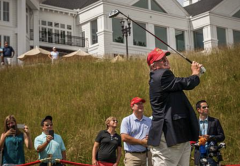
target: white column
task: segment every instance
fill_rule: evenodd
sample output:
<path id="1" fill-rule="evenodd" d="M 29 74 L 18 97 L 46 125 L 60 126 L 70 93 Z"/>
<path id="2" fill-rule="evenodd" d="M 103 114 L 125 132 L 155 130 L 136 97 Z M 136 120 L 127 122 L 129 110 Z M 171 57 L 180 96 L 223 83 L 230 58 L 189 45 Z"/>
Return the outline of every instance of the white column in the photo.
<path id="1" fill-rule="evenodd" d="M 147 47 L 152 50 L 155 48 L 155 36 L 154 38 L 151 34 L 147 33 Z M 147 28 L 151 33 L 155 34 L 154 31 L 154 24 L 147 24 Z"/>
<path id="2" fill-rule="evenodd" d="M 213 48 L 217 47 L 218 45 L 217 33 L 217 29 L 216 26 L 212 25 L 207 25 L 209 26 L 205 26 L 203 29 L 204 47 L 205 50 L 211 50 Z"/>
<path id="3" fill-rule="evenodd" d="M 175 29 L 171 27 L 169 27 L 168 30 L 168 43 L 172 48 L 176 49 L 176 42 L 175 33 Z M 170 50 L 172 49 L 168 48 L 169 51 L 172 51 Z"/>
<path id="4" fill-rule="evenodd" d="M 98 38 L 98 45 L 99 45 L 98 49 L 99 55 L 103 55 L 108 54 L 112 52 L 112 47 L 111 49 L 110 45 L 112 42 L 112 33 L 109 23 L 110 25 L 110 22 L 108 16 L 109 15 L 103 15 L 99 17 L 98 16 L 97 22 L 98 20 L 98 34 L 97 32 Z"/>
<path id="5" fill-rule="evenodd" d="M 34 37 L 33 42 L 33 46 L 36 47 L 34 46 L 39 46 L 39 10 L 33 10 L 34 14 L 33 12 L 33 34 L 34 32 L 33 37 Z"/>
<path id="6" fill-rule="evenodd" d="M 192 43 L 191 36 L 192 38 L 191 32 L 187 30 L 188 31 L 184 31 L 184 35 L 185 45 L 185 50 L 187 51 L 191 51 L 193 47 L 192 48 L 192 44 L 191 41 Z"/>
<path id="7" fill-rule="evenodd" d="M 17 56 L 15 56 L 15 58 L 17 58 L 18 55 L 20 55 L 26 52 L 27 51 L 26 44 L 26 13 L 26 0 L 17 0 L 17 47 L 18 53 L 17 51 Z M 14 60 L 18 61 L 17 60 L 17 59 Z"/>
<path id="8" fill-rule="evenodd" d="M 150 11 L 151 9 L 151 0 L 148 0 L 148 4 Z"/>
<path id="9" fill-rule="evenodd" d="M 128 46 L 130 46 L 129 48 L 132 46 L 133 46 L 133 22 L 131 22 L 130 26 L 131 26 L 131 33 L 130 36 L 128 36 Z M 131 52 L 129 51 L 129 52 Z M 130 50 L 130 49 L 129 49 Z"/>
<path id="10" fill-rule="evenodd" d="M 233 30 L 228 28 L 227 30 L 226 28 L 226 40 L 228 41 L 226 41 L 228 46 L 230 46 L 234 44 L 233 34 Z"/>

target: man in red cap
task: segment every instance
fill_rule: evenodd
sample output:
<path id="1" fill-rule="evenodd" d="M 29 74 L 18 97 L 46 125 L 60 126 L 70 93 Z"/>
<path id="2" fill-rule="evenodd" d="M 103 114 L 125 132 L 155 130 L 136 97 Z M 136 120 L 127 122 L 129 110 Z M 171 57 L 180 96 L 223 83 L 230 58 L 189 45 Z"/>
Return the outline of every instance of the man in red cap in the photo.
<path id="1" fill-rule="evenodd" d="M 199 129 L 198 121 L 195 113 L 188 99 L 182 90 L 192 90 L 200 83 L 200 79 L 199 79 L 201 64 L 193 61 L 191 66 L 192 74 L 191 76 L 184 78 L 175 77 L 170 68 L 170 64 L 167 57 L 171 52 L 165 52 L 158 48 L 156 48 L 150 52 L 147 58 L 147 62 L 150 68 L 150 79 L 149 83 L 150 87 L 150 101 L 153 113 L 152 124 L 149 133 L 148 140 L 148 144 L 152 153 L 152 161 L 154 166 L 188 166 L 191 148 L 189 141 L 195 141 L 198 139 Z"/>
<path id="2" fill-rule="evenodd" d="M 147 143 L 148 135 L 151 124 L 151 119 L 143 115 L 144 113 L 144 108 L 143 103 L 145 103 L 145 100 L 141 98 L 137 97 L 136 97 L 131 100 L 131 101 L 130 105 L 133 111 L 133 113 L 122 120 L 121 127 L 121 137 L 124 143 L 125 157 L 124 162 L 125 166 L 146 166 L 146 161 L 148 149 L 147 148 Z"/>

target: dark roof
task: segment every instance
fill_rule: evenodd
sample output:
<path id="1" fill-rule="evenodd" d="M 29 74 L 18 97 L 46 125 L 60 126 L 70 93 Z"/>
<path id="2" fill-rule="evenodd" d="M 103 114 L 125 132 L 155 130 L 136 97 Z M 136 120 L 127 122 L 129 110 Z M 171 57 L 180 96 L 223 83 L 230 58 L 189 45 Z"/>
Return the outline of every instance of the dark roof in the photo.
<path id="1" fill-rule="evenodd" d="M 100 0 L 46 0 L 41 4 L 44 4 L 58 7 L 70 9 L 80 9 L 85 7 L 89 5 L 98 1 Z"/>
<path id="2" fill-rule="evenodd" d="M 189 14 L 190 15 L 194 16 L 205 12 L 209 11 L 219 4 L 219 3 L 223 1 L 224 0 L 202 0 L 200 1 L 195 3 L 191 5 L 184 7 L 184 8 Z"/>

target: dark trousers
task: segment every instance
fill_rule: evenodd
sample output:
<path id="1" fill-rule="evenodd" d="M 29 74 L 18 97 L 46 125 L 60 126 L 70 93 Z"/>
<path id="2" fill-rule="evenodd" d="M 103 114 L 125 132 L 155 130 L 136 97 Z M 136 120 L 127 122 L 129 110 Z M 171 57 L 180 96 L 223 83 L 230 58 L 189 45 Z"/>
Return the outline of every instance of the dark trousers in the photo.
<path id="1" fill-rule="evenodd" d="M 52 163 L 52 166 L 62 166 L 62 164 L 60 163 Z M 40 163 L 39 166 L 48 166 L 48 163 Z"/>

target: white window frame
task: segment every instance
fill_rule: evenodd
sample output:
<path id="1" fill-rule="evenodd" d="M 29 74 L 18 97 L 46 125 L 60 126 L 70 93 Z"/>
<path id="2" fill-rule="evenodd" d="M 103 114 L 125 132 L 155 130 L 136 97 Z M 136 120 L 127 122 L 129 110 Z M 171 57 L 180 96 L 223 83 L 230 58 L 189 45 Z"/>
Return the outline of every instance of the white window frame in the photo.
<path id="1" fill-rule="evenodd" d="M 53 40 L 52 38 L 53 43 L 61 44 L 61 42 L 64 42 L 64 45 L 67 41 L 66 40 L 67 36 L 67 32 L 71 32 L 71 33 L 73 37 L 73 25 L 63 23 L 54 21 L 53 20 L 41 19 L 40 20 L 40 31 L 42 28 L 46 28 L 47 30 L 47 35 L 48 33 L 48 29 L 52 29 L 52 33 L 56 34 L 55 33 L 57 29 L 59 33 L 57 37 L 55 38 L 53 35 Z M 67 29 L 67 25 L 70 25 L 72 29 L 70 30 Z M 42 21 L 45 21 L 46 23 L 46 25 L 42 25 Z M 52 23 L 52 26 L 48 26 L 49 21 L 50 22 Z M 58 25 L 58 27 L 55 26 L 55 23 L 59 24 Z M 61 28 L 61 25 L 64 25 L 64 28 Z M 59 41 L 55 41 L 55 39 L 56 39 Z M 49 42 L 47 41 L 42 41 L 45 42 Z M 63 31 L 65 32 L 63 35 Z"/>
<path id="2" fill-rule="evenodd" d="M 90 23 L 90 33 L 91 43 L 90 41 L 91 45 L 95 45 L 98 44 L 99 40 L 98 38 L 98 34 L 97 34 L 99 29 L 98 28 L 98 19 L 93 19 L 95 20 L 91 20 Z M 97 38 L 97 42 L 95 43 L 93 43 L 93 39 L 92 28 L 92 22 L 95 21 L 97 22 L 97 30 L 96 34 Z"/>
<path id="3" fill-rule="evenodd" d="M 0 25 L 11 26 L 12 24 L 12 20 L 13 22 L 12 18 L 12 14 L 11 9 L 13 8 L 12 1 L 10 0 L 0 0 L 1 7 L 0 10 Z M 5 2 L 9 3 L 9 21 L 3 21 L 3 2 Z"/>
<path id="4" fill-rule="evenodd" d="M 10 22 L 10 2 L 4 0 L 3 2 L 2 0 L 2 21 L 6 22 Z M 4 10 L 4 3 L 8 3 L 8 11 L 5 11 Z M 6 12 L 8 15 L 8 20 L 4 20 L 4 13 Z"/>
<path id="5" fill-rule="evenodd" d="M 10 31 L 4 31 L 6 30 L 1 31 L 0 29 L 0 39 L 2 49 L 4 46 L 4 41 L 5 43 L 4 38 L 5 37 L 9 37 L 9 41 L 10 39 L 9 44 L 10 45 L 14 44 L 11 42 L 13 41 L 11 33 L 8 32 Z"/>

